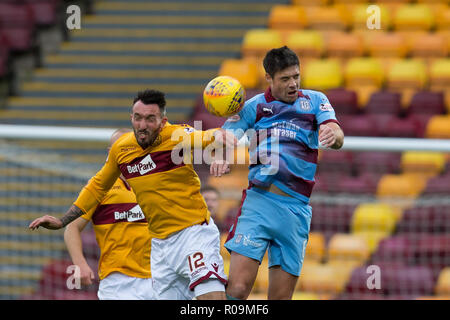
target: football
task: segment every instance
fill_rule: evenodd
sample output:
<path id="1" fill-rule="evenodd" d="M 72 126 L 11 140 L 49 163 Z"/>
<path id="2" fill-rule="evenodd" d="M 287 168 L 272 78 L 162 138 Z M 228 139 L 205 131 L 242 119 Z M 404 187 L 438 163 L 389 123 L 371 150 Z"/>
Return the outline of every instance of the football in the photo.
<path id="1" fill-rule="evenodd" d="M 227 76 L 218 76 L 210 81 L 205 88 L 203 94 L 204 105 L 211 114 L 221 117 L 229 117 L 239 112 L 243 107 L 245 100 L 245 89 L 237 79 Z"/>

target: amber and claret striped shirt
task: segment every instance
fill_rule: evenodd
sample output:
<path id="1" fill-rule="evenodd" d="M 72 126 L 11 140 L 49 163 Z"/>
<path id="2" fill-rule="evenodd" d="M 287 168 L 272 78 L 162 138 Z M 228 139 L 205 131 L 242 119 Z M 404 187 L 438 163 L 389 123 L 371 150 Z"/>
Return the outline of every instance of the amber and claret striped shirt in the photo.
<path id="1" fill-rule="evenodd" d="M 148 229 L 148 223 L 140 207 L 137 203 L 135 194 L 128 185 L 122 178 L 118 178 L 99 205 L 90 209 L 87 213 L 80 217 L 92 221 L 97 242 L 100 248 L 100 255 L 98 272 L 100 281 L 113 272 L 119 272 L 132 277 L 145 278 L 151 278 L 150 263 L 151 239 Z"/>
<path id="2" fill-rule="evenodd" d="M 167 122 L 160 134 L 152 145 L 144 150 L 138 144 L 133 132 L 123 134 L 112 146 L 105 164 L 83 189 L 74 204 L 84 212 L 87 212 L 97 205 L 112 186 L 121 173 L 124 176 L 136 195 L 137 200 L 147 219 L 151 237 L 163 239 L 176 232 L 196 224 L 209 223 L 210 213 L 200 191 L 200 180 L 193 168 L 192 161 L 195 150 L 204 149 L 214 141 L 214 133 L 217 129 L 203 131 L 194 129 L 187 125 L 173 125 Z"/>

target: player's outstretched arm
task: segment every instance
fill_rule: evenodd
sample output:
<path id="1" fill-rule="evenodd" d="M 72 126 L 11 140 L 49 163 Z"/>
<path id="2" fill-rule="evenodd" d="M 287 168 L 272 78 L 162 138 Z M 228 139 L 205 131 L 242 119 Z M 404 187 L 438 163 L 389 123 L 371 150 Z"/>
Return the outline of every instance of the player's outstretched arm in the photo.
<path id="1" fill-rule="evenodd" d="M 48 215 L 43 216 L 34 220 L 34 221 L 29 224 L 29 229 L 34 230 L 39 228 L 40 226 L 47 229 L 53 230 L 57 230 L 63 228 L 68 224 L 83 214 L 83 211 L 74 205 L 72 205 L 66 213 L 61 219 Z"/>
<path id="2" fill-rule="evenodd" d="M 324 124 L 320 125 L 319 136 L 319 140 L 322 145 L 327 148 L 339 149 L 343 146 L 344 140 L 344 134 L 342 130 L 338 124 L 331 122 Z"/>

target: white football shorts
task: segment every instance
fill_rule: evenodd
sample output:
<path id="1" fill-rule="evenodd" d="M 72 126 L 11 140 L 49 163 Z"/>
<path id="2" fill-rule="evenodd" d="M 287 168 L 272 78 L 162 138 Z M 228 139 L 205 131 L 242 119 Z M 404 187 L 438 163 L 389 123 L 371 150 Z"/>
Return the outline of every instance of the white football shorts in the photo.
<path id="1" fill-rule="evenodd" d="M 224 266 L 222 257 L 220 254 L 220 232 L 211 217 L 208 225 L 206 223 L 194 225 L 175 233 L 164 239 L 152 238 L 151 261 L 151 266 L 153 281 L 154 279 L 153 287 L 156 299 L 167 300 L 191 300 L 195 297 L 214 291 L 225 291 L 225 285 L 227 282 L 227 277 L 224 272 Z"/>
<path id="2" fill-rule="evenodd" d="M 99 288 L 97 295 L 100 300 L 154 300 L 153 282 L 152 278 L 141 278 L 133 277 L 117 272 L 113 272 L 100 281 Z"/>

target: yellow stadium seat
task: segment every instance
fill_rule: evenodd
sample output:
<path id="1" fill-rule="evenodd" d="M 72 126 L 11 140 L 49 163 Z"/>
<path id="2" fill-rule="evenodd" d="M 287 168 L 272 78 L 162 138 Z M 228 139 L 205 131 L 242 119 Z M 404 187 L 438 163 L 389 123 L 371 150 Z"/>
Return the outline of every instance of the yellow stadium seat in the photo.
<path id="1" fill-rule="evenodd" d="M 257 276 L 254 285 L 253 290 L 256 292 L 267 292 L 268 288 L 269 280 L 268 261 L 267 259 L 263 259 L 259 267 Z"/>
<path id="2" fill-rule="evenodd" d="M 337 6 L 315 6 L 313 7 L 305 8 L 310 28 L 316 30 L 332 30 L 336 31 L 338 30 L 343 31 L 347 29 L 349 22 L 348 12 L 345 11 L 343 7 Z"/>
<path id="3" fill-rule="evenodd" d="M 395 30 L 407 30 L 414 31 L 423 30 L 427 31 L 434 27 L 435 22 L 435 18 L 433 13 L 429 6 L 425 4 L 404 4 L 398 8 L 394 17 L 394 26 Z"/>
<path id="4" fill-rule="evenodd" d="M 405 174 L 387 174 L 383 175 L 378 183 L 377 190 L 377 194 L 378 198 L 382 199 L 397 198 L 407 198 L 412 199 L 416 198 L 422 192 L 425 187 L 426 183 L 426 179 L 417 175 Z"/>
<path id="5" fill-rule="evenodd" d="M 423 174 L 427 176 L 434 176 L 444 171 L 446 164 L 446 158 L 445 154 L 436 152 L 406 151 L 402 153 L 401 164 L 402 172 L 407 173 L 418 173 Z"/>
<path id="6" fill-rule="evenodd" d="M 379 59 L 367 57 L 359 57 L 357 58 L 353 58 L 349 60 L 345 67 L 344 74 L 346 86 L 367 85 L 374 86 L 378 88 L 382 87 L 384 79 L 384 71 L 381 63 Z"/>
<path id="7" fill-rule="evenodd" d="M 450 139 L 450 115 L 433 115 L 429 120 L 426 127 L 425 135 L 427 138 L 442 139 Z"/>
<path id="8" fill-rule="evenodd" d="M 386 85 L 389 90 L 400 92 L 402 93 L 402 105 L 406 108 L 409 104 L 414 93 L 424 88 L 427 83 L 427 75 L 425 63 L 418 59 L 405 59 L 394 62 L 392 65 L 386 76 Z"/>
<path id="9" fill-rule="evenodd" d="M 304 87 L 308 89 L 325 90 L 332 88 L 340 87 L 343 81 L 343 77 L 341 67 L 338 61 L 334 59 L 324 59 L 320 60 L 316 60 L 308 62 L 304 69 L 303 77 L 302 82 Z"/>
<path id="10" fill-rule="evenodd" d="M 352 234 L 337 233 L 331 237 L 328 246 L 328 261 L 332 261 L 337 260 L 355 263 L 359 262 L 360 263 L 366 261 L 369 256 L 369 249 L 365 240 L 365 239 L 359 236 Z"/>
<path id="11" fill-rule="evenodd" d="M 229 210 L 232 208 L 238 207 L 240 203 L 239 200 L 233 199 L 221 198 L 219 201 L 219 207 L 215 217 L 213 217 L 216 222 L 223 222 Z"/>
<path id="12" fill-rule="evenodd" d="M 288 30 L 292 30 L 305 28 L 308 25 L 304 8 L 302 6 L 288 5 L 274 5 L 270 11 L 268 24 L 271 29 Z"/>
<path id="13" fill-rule="evenodd" d="M 354 234 L 363 238 L 364 238 L 367 244 L 369 249 L 369 253 L 372 254 L 377 248 L 380 241 L 385 238 L 389 236 L 386 232 L 382 231 L 359 231 L 354 233 Z"/>
<path id="14" fill-rule="evenodd" d="M 351 227 L 352 233 L 357 233 L 362 231 L 366 231 L 383 232 L 387 235 L 393 232 L 396 224 L 397 218 L 397 213 L 396 209 L 389 205 L 384 203 L 362 203 L 356 208 L 352 217 L 351 223 Z"/>
<path id="15" fill-rule="evenodd" d="M 244 36 L 242 47 L 242 53 L 243 57 L 253 57 L 259 59 L 265 55 L 267 51 L 272 50 L 270 49 L 281 47 L 283 43 L 280 33 L 278 31 L 269 29 L 250 29 Z"/>
<path id="16" fill-rule="evenodd" d="M 439 274 L 435 289 L 435 293 L 438 295 L 446 296 L 450 296 L 450 267 L 445 267 L 447 268 L 442 269 L 440 273 Z"/>
<path id="17" fill-rule="evenodd" d="M 304 58 L 320 58 L 324 51 L 324 41 L 322 37 L 321 33 L 315 30 L 299 30 L 291 32 L 287 37 L 286 40 L 286 45 L 291 49 L 298 55 L 300 60 Z"/>
<path id="18" fill-rule="evenodd" d="M 315 293 L 298 291 L 296 291 L 293 293 L 292 300 L 320 300 L 320 298 L 319 294 Z"/>
<path id="19" fill-rule="evenodd" d="M 450 90 L 450 58 L 445 58 L 441 59 L 437 59 L 432 62 L 429 71 L 429 75 L 430 89 L 434 91 L 441 91 Z"/>
<path id="20" fill-rule="evenodd" d="M 311 232 L 309 235 L 309 239 L 306 248 L 305 256 L 305 260 L 312 261 L 317 261 L 321 262 L 324 257 L 326 248 L 324 235 L 322 233 L 318 232 Z"/>
<path id="21" fill-rule="evenodd" d="M 351 12 L 351 23 L 354 30 L 369 31 L 373 32 L 375 30 L 368 30 L 368 22 L 368 18 L 371 17 L 374 12 L 370 10 L 368 11 L 369 6 L 373 4 L 370 3 L 358 4 L 360 5 L 355 6 Z M 380 17 L 379 21 L 380 25 L 380 29 L 385 31 L 390 29 L 392 22 L 391 13 L 385 5 L 377 3 L 377 7 L 379 8 L 380 12 Z M 370 23 L 375 23 L 375 20 L 369 20 Z"/>
<path id="22" fill-rule="evenodd" d="M 433 33 L 426 33 L 417 35 L 411 39 L 410 44 L 409 44 L 411 56 L 417 58 L 443 58 L 447 56 L 448 51 L 448 47 L 447 40 L 443 34 Z"/>
<path id="23" fill-rule="evenodd" d="M 374 57 L 387 58 L 401 58 L 406 55 L 408 50 L 406 40 L 401 34 L 396 33 L 380 32 L 376 32 L 373 36 L 368 39 L 367 44 L 367 49 L 370 55 Z"/>
<path id="24" fill-rule="evenodd" d="M 224 260 L 228 261 L 228 271 L 225 273 L 228 274 L 229 272 L 229 266 L 230 254 L 226 248 L 225 249 L 224 245 L 228 236 L 228 234 L 226 233 L 222 233 L 220 236 L 220 240 L 221 244 L 220 251 L 221 255 Z"/>
<path id="25" fill-rule="evenodd" d="M 347 59 L 364 55 L 364 47 L 363 42 L 360 35 L 356 33 L 335 33 L 327 42 L 327 53 L 329 57 L 334 58 L 340 58 Z"/>
<path id="26" fill-rule="evenodd" d="M 254 59 L 225 59 L 222 63 L 219 71 L 219 75 L 225 75 L 230 76 L 235 78 L 247 89 L 252 89 L 257 87 L 259 79 L 258 76 L 258 67 Z"/>

